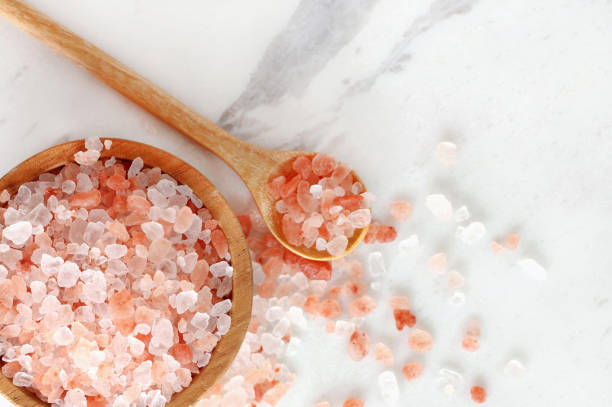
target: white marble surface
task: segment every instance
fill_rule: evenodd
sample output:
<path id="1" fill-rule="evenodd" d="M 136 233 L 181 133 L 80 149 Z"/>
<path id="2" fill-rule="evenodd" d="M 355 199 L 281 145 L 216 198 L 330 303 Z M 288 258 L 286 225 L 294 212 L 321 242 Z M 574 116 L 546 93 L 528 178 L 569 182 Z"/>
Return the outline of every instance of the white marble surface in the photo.
<path id="1" fill-rule="evenodd" d="M 402 396 L 398 406 L 470 406 L 464 392 L 455 401 L 445 402 L 432 383 L 437 367 L 454 366 L 464 373 L 467 384 L 480 379 L 488 386 L 490 406 L 607 406 L 612 404 L 612 266 L 610 240 L 612 225 L 612 46 L 612 2 L 603 0 L 420 0 L 271 0 L 260 2 L 241 0 L 190 0 L 171 4 L 162 0 L 52 1 L 37 0 L 30 2 L 247 141 L 274 148 L 299 148 L 329 152 L 351 163 L 378 197 L 380 218 L 389 199 L 403 197 L 415 202 L 415 216 L 399 229 L 402 238 L 417 231 L 425 245 L 419 254 L 394 258 L 384 290 L 409 293 L 423 325 L 432 330 L 438 344 L 426 358 L 426 377 L 411 384 L 400 379 Z M 17 29 L 0 20 L 0 106 L 1 174 L 39 150 L 66 140 L 95 135 L 129 138 L 159 146 L 195 165 L 217 185 L 238 212 L 251 204 L 239 179 L 216 158 L 198 148 Z M 309 406 L 326 397 L 337 405 L 350 394 L 364 397 L 367 406 L 383 406 L 380 396 L 371 389 L 380 368 L 371 360 L 358 364 L 347 359 L 342 342 L 314 328 L 306 337 L 303 353 L 289 362 L 300 378 L 281 406 Z M 537 259 L 549 270 L 549 280 L 539 284 L 511 271 L 510 259 L 492 255 L 485 242 L 468 249 L 453 241 L 451 225 L 434 223 L 422 204 L 427 193 L 444 191 L 455 203 L 468 205 L 476 219 L 484 221 L 492 238 L 516 230 L 523 236 L 522 253 Z M 424 269 L 424 260 L 435 249 L 445 249 L 468 280 L 466 305 L 459 309 L 447 305 L 445 289 Z M 457 347 L 461 326 L 472 315 L 483 320 L 483 349 L 468 356 Z M 434 146 L 444 138 L 458 143 L 458 164 L 445 170 L 431 157 Z M 505 361 L 516 354 L 525 360 L 530 372 L 523 380 L 508 380 L 500 373 Z M 405 332 L 393 342 L 400 363 L 409 359 Z M 365 323 L 378 329 L 377 318 L 390 318 L 381 309 Z M 380 339 L 392 339 L 390 326 L 377 331 Z"/>

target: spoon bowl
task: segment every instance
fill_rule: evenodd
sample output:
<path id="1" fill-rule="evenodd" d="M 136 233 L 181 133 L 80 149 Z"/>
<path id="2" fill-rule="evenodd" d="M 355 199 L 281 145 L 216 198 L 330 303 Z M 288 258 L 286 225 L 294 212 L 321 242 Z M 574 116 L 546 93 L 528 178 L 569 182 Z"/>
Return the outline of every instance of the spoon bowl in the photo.
<path id="1" fill-rule="evenodd" d="M 189 186 L 219 223 L 221 229 L 227 237 L 232 264 L 234 268 L 232 294 L 231 328 L 219 341 L 212 354 L 209 364 L 201 369 L 188 387 L 175 394 L 167 406 L 186 406 L 195 404 L 228 369 L 241 346 L 250 321 L 252 298 L 252 271 L 249 250 L 240 225 L 235 215 L 219 191 L 200 173 L 188 164 L 168 153 L 145 144 L 119 139 L 106 139 L 112 141 L 111 149 L 102 151 L 101 157 L 106 158 L 113 156 L 119 159 L 130 160 L 140 156 L 148 167 L 158 167 L 181 183 Z M 58 169 L 70 162 L 74 162 L 74 153 L 85 150 L 83 139 L 52 147 L 24 161 L 0 179 L 0 191 L 6 189 L 13 195 L 18 189 L 20 185 L 37 179 L 40 174 Z M 0 373 L 0 393 L 17 405 L 24 407 L 43 407 L 48 405 L 24 388 L 15 386 L 6 376 Z"/>
<path id="2" fill-rule="evenodd" d="M 275 237 L 286 247 L 297 255 L 314 260 L 330 260 L 343 256 L 332 256 L 327 252 L 290 245 L 284 237 L 274 209 L 274 202 L 267 185 L 271 177 L 287 170 L 290 162 L 300 155 L 313 155 L 313 152 L 287 151 L 279 151 L 260 148 L 235 138 L 222 128 L 204 117 L 131 69 L 57 23 L 42 13 L 16 0 L 0 0 L 0 15 L 85 69 L 109 86 L 197 143 L 223 159 L 242 179 L 249 189 L 267 225 Z M 357 231 L 349 241 L 345 255 L 355 248 L 364 238 L 368 228 Z M 357 175 L 353 173 L 353 177 L 358 180 Z"/>

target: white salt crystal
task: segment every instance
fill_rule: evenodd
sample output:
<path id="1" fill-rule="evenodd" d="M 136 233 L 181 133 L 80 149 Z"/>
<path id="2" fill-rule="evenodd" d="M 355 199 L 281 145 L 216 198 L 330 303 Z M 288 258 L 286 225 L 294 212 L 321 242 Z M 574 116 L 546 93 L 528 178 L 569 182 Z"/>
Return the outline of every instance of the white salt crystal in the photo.
<path id="1" fill-rule="evenodd" d="M 538 262 L 533 259 L 529 258 L 520 259 L 516 264 L 519 270 L 527 277 L 533 280 L 539 281 L 543 281 L 547 279 L 547 272 Z"/>
<path id="2" fill-rule="evenodd" d="M 176 183 L 173 182 L 167 179 L 161 179 L 155 186 L 158 191 L 166 198 L 167 198 L 176 193 Z"/>
<path id="3" fill-rule="evenodd" d="M 118 259 L 123 257 L 127 254 L 128 250 L 128 249 L 125 245 L 115 244 L 110 244 L 105 247 L 104 252 L 109 259 Z"/>
<path id="4" fill-rule="evenodd" d="M 266 320 L 272 322 L 278 321 L 278 320 L 282 319 L 285 315 L 285 313 L 281 307 L 277 306 L 271 306 L 267 311 L 265 315 Z"/>
<path id="5" fill-rule="evenodd" d="M 351 212 L 348 217 L 348 220 L 354 228 L 360 229 L 368 226 L 371 222 L 371 213 L 370 209 L 358 209 L 358 210 Z"/>
<path id="6" fill-rule="evenodd" d="M 13 384 L 20 387 L 30 387 L 33 383 L 33 376 L 23 372 L 17 372 L 13 378 Z"/>
<path id="7" fill-rule="evenodd" d="M 210 318 L 209 314 L 200 312 L 196 312 L 193 317 L 191 321 L 191 324 L 199 330 L 205 330 L 208 326 Z"/>
<path id="8" fill-rule="evenodd" d="M 399 398 L 399 390 L 397 380 L 395 374 L 391 371 L 387 370 L 379 374 L 378 379 L 378 387 L 382 398 L 384 402 L 388 405 L 393 405 L 398 402 Z"/>
<path id="9" fill-rule="evenodd" d="M 133 378 L 135 383 L 139 383 L 144 391 L 146 389 L 151 385 L 152 381 L 152 361 L 148 360 L 143 362 L 133 370 Z"/>
<path id="10" fill-rule="evenodd" d="M 59 286 L 65 288 L 74 286 L 78 280 L 80 275 L 80 270 L 78 265 L 72 262 L 68 261 L 61 265 L 57 275 L 57 282 Z"/>
<path id="11" fill-rule="evenodd" d="M 85 140 L 85 149 L 88 150 L 102 151 L 103 147 L 102 143 L 99 138 L 95 137 L 90 137 Z"/>
<path id="12" fill-rule="evenodd" d="M 470 215 L 469 211 L 466 206 L 462 206 L 456 210 L 454 216 L 455 222 L 457 223 L 461 223 L 469 219 Z"/>
<path id="13" fill-rule="evenodd" d="M 456 152 L 457 148 L 455 144 L 451 142 L 445 141 L 441 142 L 436 146 L 435 153 L 436 158 L 444 165 L 450 165 L 454 163 L 456 159 Z"/>
<path id="14" fill-rule="evenodd" d="M 68 345 L 72 343 L 74 339 L 74 335 L 68 327 L 61 327 L 55 331 L 53 335 L 53 339 L 56 344 L 60 346 L 64 346 Z"/>
<path id="15" fill-rule="evenodd" d="M 143 158 L 137 157 L 132 162 L 128 170 L 127 175 L 128 178 L 131 178 L 135 176 L 140 173 L 144 166 L 144 163 L 142 159 Z"/>
<path id="16" fill-rule="evenodd" d="M 320 199 L 322 194 L 323 189 L 321 185 L 315 184 L 313 185 L 311 185 L 309 191 L 315 199 Z"/>
<path id="17" fill-rule="evenodd" d="M 369 272 L 372 277 L 378 277 L 385 273 L 386 269 L 384 262 L 383 256 L 381 252 L 376 251 L 369 253 L 368 258 Z"/>
<path id="18" fill-rule="evenodd" d="M 34 349 L 34 348 L 31 344 L 27 343 L 23 345 L 22 345 L 20 349 L 20 354 L 24 355 L 27 354 L 33 353 Z"/>
<path id="19" fill-rule="evenodd" d="M 75 160 L 78 164 L 86 166 L 90 166 L 96 163 L 100 156 L 100 152 L 93 150 L 84 151 L 78 152 L 73 156 Z"/>
<path id="20" fill-rule="evenodd" d="M 151 220 L 156 221 L 161 217 L 162 213 L 162 208 L 156 206 L 152 206 L 149 210 L 149 211 L 148 215 Z"/>
<path id="21" fill-rule="evenodd" d="M 99 270 L 95 270 L 87 269 L 81 275 L 81 277 L 85 283 L 82 290 L 82 296 L 83 300 L 97 304 L 104 302 L 107 296 L 107 282 L 104 273 Z"/>
<path id="22" fill-rule="evenodd" d="M 218 334 L 220 335 L 224 335 L 229 331 L 231 324 L 231 318 L 228 314 L 223 314 L 218 317 L 217 322 L 217 326 Z"/>
<path id="23" fill-rule="evenodd" d="M 400 241 L 398 245 L 399 245 L 400 250 L 402 250 L 406 252 L 414 249 L 418 247 L 420 243 L 417 235 L 413 234 L 407 238 Z"/>
<path id="24" fill-rule="evenodd" d="M 153 203 L 154 206 L 157 206 L 161 208 L 167 208 L 168 204 L 167 198 L 155 188 L 148 188 L 147 192 L 147 196 L 149 200 Z M 163 218 L 167 221 L 168 219 Z"/>
<path id="25" fill-rule="evenodd" d="M 110 149 L 112 145 L 112 140 L 106 140 L 105 139 L 104 144 L 105 149 L 110 150 Z"/>
<path id="26" fill-rule="evenodd" d="M 375 281 L 371 283 L 370 284 L 370 288 L 374 291 L 380 291 L 382 287 L 382 283 L 379 281 Z"/>
<path id="27" fill-rule="evenodd" d="M 267 332 L 261 335 L 261 341 L 262 349 L 265 354 L 272 355 L 279 353 L 282 348 L 282 340 L 276 337 L 270 333 Z"/>
<path id="28" fill-rule="evenodd" d="M 32 223 L 25 221 L 20 221 L 9 226 L 2 230 L 2 237 L 12 242 L 14 245 L 19 246 L 23 245 L 32 235 Z"/>
<path id="29" fill-rule="evenodd" d="M 112 405 L 112 407 L 130 407 L 130 403 L 124 397 L 120 395 L 121 396 L 116 397 Z"/>
<path id="30" fill-rule="evenodd" d="M 291 337 L 286 349 L 286 355 L 290 357 L 296 356 L 301 348 L 302 341 L 299 338 L 295 337 Z"/>
<path id="31" fill-rule="evenodd" d="M 167 401 L 167 399 L 163 396 L 160 394 L 158 394 L 152 399 L 149 405 L 149 407 L 163 407 L 166 405 Z"/>
<path id="32" fill-rule="evenodd" d="M 466 297 L 464 293 L 460 291 L 455 291 L 452 295 L 449 300 L 449 303 L 454 306 L 462 306 L 465 302 Z"/>
<path id="33" fill-rule="evenodd" d="M 233 275 L 233 267 L 232 267 L 225 261 L 221 261 L 210 266 L 210 271 L 213 276 L 218 277 L 218 278 L 227 276 L 230 277 Z"/>
<path id="34" fill-rule="evenodd" d="M 526 369 L 524 365 L 519 361 L 515 359 L 509 361 L 506 365 L 504 369 L 504 373 L 507 377 L 514 378 L 519 378 L 523 377 L 526 373 Z"/>
<path id="35" fill-rule="evenodd" d="M 302 308 L 295 306 L 291 306 L 287 312 L 287 317 L 292 324 L 300 328 L 305 329 L 307 326 L 307 321 L 304 315 Z"/>
<path id="36" fill-rule="evenodd" d="M 217 303 L 211 308 L 210 313 L 211 316 L 220 316 L 220 315 L 228 313 L 231 309 L 232 308 L 232 304 L 231 300 L 227 299 Z"/>
<path id="37" fill-rule="evenodd" d="M 342 256 L 345 252 L 348 245 L 348 241 L 347 237 L 343 235 L 339 235 L 330 240 L 327 244 L 327 249 L 329 253 L 333 256 Z"/>
<path id="38" fill-rule="evenodd" d="M 178 314 L 182 314 L 193 307 L 196 304 L 198 296 L 196 292 L 192 290 L 188 290 L 190 291 L 186 291 L 179 293 L 176 297 L 176 309 Z"/>
<path id="39" fill-rule="evenodd" d="M 453 214 L 453 210 L 451 202 L 442 194 L 433 194 L 426 197 L 426 206 L 434 216 L 440 220 L 447 220 L 451 218 Z"/>
<path id="40" fill-rule="evenodd" d="M 323 238 L 319 237 L 315 240 L 315 246 L 316 250 L 321 251 L 326 250 L 327 245 L 327 241 Z"/>
<path id="41" fill-rule="evenodd" d="M 151 332 L 152 336 L 151 342 L 155 343 L 155 345 L 160 345 L 166 348 L 168 348 L 173 345 L 174 337 L 173 327 L 170 321 L 164 318 L 159 318 L 154 324 Z"/>
<path id="42" fill-rule="evenodd" d="M 128 344 L 130 353 L 134 356 L 137 357 L 143 354 L 145 348 L 145 344 L 141 341 L 129 335 L 128 340 Z"/>
<path id="43" fill-rule="evenodd" d="M 87 192 L 92 190 L 93 188 L 93 184 L 90 178 L 87 174 L 82 173 L 78 173 L 80 174 L 77 174 L 77 181 L 76 192 Z"/>
<path id="44" fill-rule="evenodd" d="M 128 270 L 128 268 L 125 263 L 118 259 L 112 259 L 108 261 L 107 266 L 107 272 L 113 274 L 117 276 L 122 276 L 127 274 Z"/>
<path id="45" fill-rule="evenodd" d="M 472 222 L 466 227 L 458 226 L 456 234 L 459 239 L 464 243 L 470 245 L 475 243 L 484 237 L 486 233 L 486 229 L 483 223 L 479 222 Z"/>
<path id="46" fill-rule="evenodd" d="M 67 194 L 72 194 L 75 190 L 76 189 L 76 185 L 74 181 L 70 180 L 67 180 L 63 182 L 61 187 L 62 191 L 63 192 Z"/>
<path id="47" fill-rule="evenodd" d="M 54 312 L 58 311 L 61 305 L 59 301 L 56 296 L 51 295 L 47 295 L 43 300 L 40 307 L 40 313 L 43 315 Z"/>
<path id="48" fill-rule="evenodd" d="M 50 276 L 56 275 L 59 271 L 61 266 L 64 264 L 64 260 L 60 257 L 54 257 L 44 253 L 41 259 L 41 270 L 45 275 Z"/>
<path id="49" fill-rule="evenodd" d="M 8 271 L 6 267 L 2 265 L 0 265 L 0 280 L 2 280 L 6 279 L 7 275 L 8 275 Z"/>
<path id="50" fill-rule="evenodd" d="M 151 328 L 149 325 L 142 323 L 138 324 L 134 327 L 134 333 L 135 335 L 140 334 L 147 335 L 151 332 Z"/>

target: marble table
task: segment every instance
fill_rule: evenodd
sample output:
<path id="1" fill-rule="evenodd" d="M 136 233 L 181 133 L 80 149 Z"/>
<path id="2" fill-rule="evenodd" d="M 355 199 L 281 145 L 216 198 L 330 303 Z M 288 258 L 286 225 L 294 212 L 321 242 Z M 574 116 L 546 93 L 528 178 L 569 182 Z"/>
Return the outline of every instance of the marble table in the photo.
<path id="1" fill-rule="evenodd" d="M 612 5 L 609 1 L 531 0 L 500 1 L 488 0 L 267 0 L 189 0 L 178 3 L 159 0 L 53 1 L 31 0 L 33 4 L 243 139 L 267 147 L 326 151 L 351 163 L 377 197 L 377 217 L 388 221 L 386 206 L 391 199 L 406 198 L 414 203 L 416 214 L 399 228 L 401 238 L 417 232 L 423 245 L 413 256 L 398 256 L 396 246 L 385 248 L 390 270 L 382 290 L 408 292 L 422 321 L 433 332 L 437 346 L 425 357 L 426 377 L 410 384 L 400 377 L 401 406 L 472 406 L 464 389 L 450 402 L 434 386 L 437 369 L 453 366 L 463 373 L 467 385 L 477 379 L 487 384 L 490 406 L 612 406 L 612 259 L 609 239 L 612 228 Z M 240 180 L 221 161 L 162 124 L 16 28 L 0 20 L 0 174 L 32 154 L 60 142 L 90 136 L 122 137 L 157 145 L 193 164 L 215 183 L 238 212 L 253 205 Z M 347 359 L 342 340 L 328 336 L 315 324 L 304 336 L 303 350 L 288 362 L 300 379 L 278 406 L 309 406 L 326 397 L 337 406 L 349 395 L 361 396 L 369 407 L 384 405 L 374 385 L 381 368 L 371 359 L 358 364 Z M 457 205 L 467 205 L 474 218 L 487 224 L 488 237 L 473 247 L 460 246 L 452 237 L 454 226 L 434 223 L 424 206 L 425 195 L 442 191 Z M 423 266 L 427 256 L 439 248 L 449 251 L 455 266 L 467 276 L 466 304 L 458 309 L 449 305 L 445 289 Z M 523 237 L 518 255 L 536 258 L 548 271 L 548 281 L 534 282 L 513 271 L 513 256 L 498 257 L 487 249 L 489 240 L 516 231 Z M 468 355 L 458 347 L 462 325 L 472 315 L 483 321 L 483 349 Z M 446 169 L 433 158 L 432 151 L 441 140 L 451 140 L 458 145 L 458 163 Z M 501 370 L 510 357 L 521 357 L 529 371 L 521 380 L 506 379 Z M 405 333 L 392 342 L 400 365 L 409 358 Z M 376 314 L 365 323 L 390 341 L 392 331 L 378 323 Z"/>

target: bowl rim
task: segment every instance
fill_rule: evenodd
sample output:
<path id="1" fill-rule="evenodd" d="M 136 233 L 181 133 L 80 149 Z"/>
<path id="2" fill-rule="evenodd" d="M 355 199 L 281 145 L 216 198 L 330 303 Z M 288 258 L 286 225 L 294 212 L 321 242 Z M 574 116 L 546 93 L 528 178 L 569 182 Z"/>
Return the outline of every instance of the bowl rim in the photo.
<path id="1" fill-rule="evenodd" d="M 193 405 L 203 398 L 209 389 L 223 376 L 234 360 L 242 344 L 250 323 L 253 292 L 251 259 L 248 246 L 237 217 L 218 189 L 201 173 L 192 166 L 170 153 L 147 144 L 124 139 L 102 137 L 101 141 L 111 140 L 112 144 L 110 149 L 103 148 L 100 158 L 109 158 L 113 156 L 118 159 L 131 161 L 140 156 L 147 166 L 159 168 L 182 184 L 188 185 L 211 213 L 221 229 L 227 237 L 232 265 L 234 269 L 232 292 L 231 326 L 228 332 L 222 336 L 212 353 L 209 363 L 194 376 L 190 385 L 174 395 L 166 405 L 170 407 Z M 85 150 L 85 140 L 81 139 L 59 144 L 46 149 L 23 161 L 0 178 L 0 191 L 6 189 L 13 194 L 21 184 L 35 180 L 41 174 L 55 170 L 74 161 L 74 153 Z M 0 394 L 18 406 L 27 407 L 42 407 L 50 405 L 40 399 L 29 389 L 16 386 L 4 374 L 0 373 Z"/>

